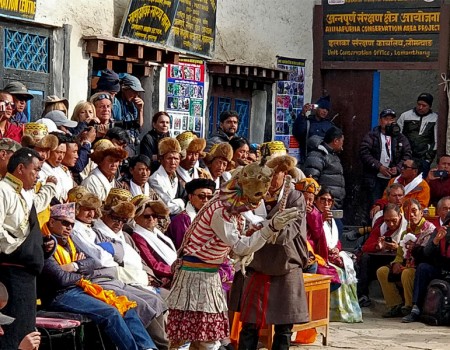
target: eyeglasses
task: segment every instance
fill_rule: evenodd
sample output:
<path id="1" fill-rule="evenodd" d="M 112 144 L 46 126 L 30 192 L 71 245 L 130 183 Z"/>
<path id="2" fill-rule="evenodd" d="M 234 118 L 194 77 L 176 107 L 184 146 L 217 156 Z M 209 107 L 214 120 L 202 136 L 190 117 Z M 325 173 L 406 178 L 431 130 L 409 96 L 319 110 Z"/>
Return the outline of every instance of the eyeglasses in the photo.
<path id="1" fill-rule="evenodd" d="M 74 223 L 72 222 L 70 222 L 66 220 L 61 219 L 57 219 L 57 221 L 61 222 L 61 224 L 65 227 L 73 227 L 74 225 Z"/>
<path id="2" fill-rule="evenodd" d="M 408 166 L 404 164 L 401 166 L 401 169 L 418 169 L 416 167 Z"/>
<path id="3" fill-rule="evenodd" d="M 319 201 L 322 203 L 332 203 L 335 201 L 331 198 L 326 198 L 323 197 L 319 198 Z"/>
<path id="4" fill-rule="evenodd" d="M 193 194 L 193 195 L 198 197 L 201 200 L 205 200 L 205 199 L 209 200 L 214 196 L 212 195 L 208 195 L 201 193 L 199 194 Z"/>
<path id="5" fill-rule="evenodd" d="M 107 99 L 110 101 L 112 101 L 112 99 L 111 95 L 107 94 L 101 94 L 97 96 L 93 99 L 92 103 L 93 102 L 94 103 L 100 100 Z"/>
<path id="6" fill-rule="evenodd" d="M 159 219 L 159 216 L 155 214 L 146 214 L 142 215 L 144 217 L 142 218 L 149 219 Z"/>
<path id="7" fill-rule="evenodd" d="M 0 101 L 0 103 L 4 103 L 5 107 L 11 106 L 11 108 L 14 108 L 15 106 L 14 102 L 13 102 L 6 100 L 2 100 L 4 101 Z"/>
<path id="8" fill-rule="evenodd" d="M 111 215 L 111 219 L 116 222 L 118 223 L 122 223 L 123 224 L 128 222 L 128 218 L 119 217 L 114 215 Z"/>

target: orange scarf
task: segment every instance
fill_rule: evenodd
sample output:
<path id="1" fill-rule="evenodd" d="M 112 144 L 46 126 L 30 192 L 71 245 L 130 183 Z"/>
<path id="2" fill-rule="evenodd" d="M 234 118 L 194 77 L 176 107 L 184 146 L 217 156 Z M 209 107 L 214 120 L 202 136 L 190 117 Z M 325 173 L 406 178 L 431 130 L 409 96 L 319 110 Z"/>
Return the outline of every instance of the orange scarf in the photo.
<path id="1" fill-rule="evenodd" d="M 110 305 L 115 307 L 121 314 L 123 316 L 129 309 L 137 307 L 137 303 L 135 301 L 131 301 L 125 296 L 117 296 L 114 291 L 109 290 L 105 290 L 99 285 L 82 278 L 77 283 L 87 294 Z M 68 237 L 67 241 L 69 248 L 69 252 L 63 247 L 58 244 L 54 256 L 55 260 L 61 265 L 68 264 L 75 261 L 76 255 L 76 248 L 70 237 Z"/>

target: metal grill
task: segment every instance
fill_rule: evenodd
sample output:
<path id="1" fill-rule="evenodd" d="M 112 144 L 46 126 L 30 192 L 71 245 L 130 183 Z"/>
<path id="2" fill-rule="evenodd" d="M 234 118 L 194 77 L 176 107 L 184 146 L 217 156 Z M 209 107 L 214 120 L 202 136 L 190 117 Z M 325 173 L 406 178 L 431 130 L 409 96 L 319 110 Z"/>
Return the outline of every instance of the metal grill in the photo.
<path id="1" fill-rule="evenodd" d="M 7 68 L 25 70 L 37 72 L 48 73 L 49 71 L 49 38 L 45 36 L 16 31 L 4 28 L 4 40 L 5 44 L 4 49 L 4 67 Z"/>

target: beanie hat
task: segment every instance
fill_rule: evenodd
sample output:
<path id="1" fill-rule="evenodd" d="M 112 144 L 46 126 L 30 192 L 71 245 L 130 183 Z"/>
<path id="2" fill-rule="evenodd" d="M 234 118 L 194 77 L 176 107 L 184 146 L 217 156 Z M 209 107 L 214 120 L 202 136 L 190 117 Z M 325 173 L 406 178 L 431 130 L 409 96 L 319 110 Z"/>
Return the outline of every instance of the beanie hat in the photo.
<path id="1" fill-rule="evenodd" d="M 317 100 L 316 104 L 318 104 L 318 108 L 320 108 L 325 109 L 329 111 L 331 108 L 330 96 L 322 96 Z"/>
<path id="2" fill-rule="evenodd" d="M 431 94 L 427 93 L 422 93 L 418 96 L 417 101 L 422 101 L 426 103 L 431 107 L 433 102 L 433 96 Z"/>
<path id="3" fill-rule="evenodd" d="M 120 90 L 120 82 L 118 74 L 111 70 L 107 69 L 102 71 L 101 75 L 97 83 L 97 90 L 101 91 L 114 92 L 119 92 Z"/>

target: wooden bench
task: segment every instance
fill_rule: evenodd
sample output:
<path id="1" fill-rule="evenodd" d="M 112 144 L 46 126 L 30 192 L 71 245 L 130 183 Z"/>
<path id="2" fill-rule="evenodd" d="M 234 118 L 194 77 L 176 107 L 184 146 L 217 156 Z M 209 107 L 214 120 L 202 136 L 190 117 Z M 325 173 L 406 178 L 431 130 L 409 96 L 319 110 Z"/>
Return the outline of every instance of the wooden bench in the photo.
<path id="1" fill-rule="evenodd" d="M 309 329 L 314 329 L 323 336 L 322 343 L 326 346 L 328 342 L 329 314 L 330 292 L 330 286 L 331 276 L 315 274 L 305 274 L 304 275 L 305 288 L 307 296 L 307 300 L 310 319 L 309 323 L 294 325 L 293 332 Z M 260 336 L 267 336 L 267 348 L 270 350 L 273 342 L 274 329 L 274 325 L 268 325 L 266 329 L 261 329 Z"/>

